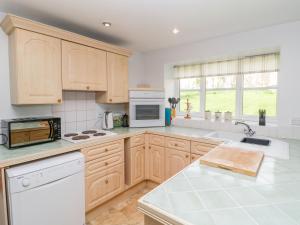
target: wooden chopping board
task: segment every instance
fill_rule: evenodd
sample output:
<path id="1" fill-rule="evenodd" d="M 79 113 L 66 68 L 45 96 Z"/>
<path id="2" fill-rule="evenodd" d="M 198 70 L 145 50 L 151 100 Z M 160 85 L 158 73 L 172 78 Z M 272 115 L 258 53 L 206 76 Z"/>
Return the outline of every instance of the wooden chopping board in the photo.
<path id="1" fill-rule="evenodd" d="M 205 155 L 200 158 L 200 163 L 211 166 L 225 169 L 230 170 L 234 172 L 244 174 L 250 176 L 256 176 L 260 167 L 262 161 L 264 156 L 264 153 L 260 151 L 253 151 L 236 148 L 223 146 L 219 146 L 209 152 Z"/>

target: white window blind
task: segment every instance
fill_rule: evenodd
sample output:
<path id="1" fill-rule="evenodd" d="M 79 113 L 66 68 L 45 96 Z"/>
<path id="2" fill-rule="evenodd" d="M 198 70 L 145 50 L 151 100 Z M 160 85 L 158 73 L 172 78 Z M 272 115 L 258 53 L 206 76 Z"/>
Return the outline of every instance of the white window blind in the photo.
<path id="1" fill-rule="evenodd" d="M 215 61 L 216 62 L 203 63 L 187 65 L 178 65 L 174 66 L 174 77 L 178 79 L 187 78 L 194 78 L 204 76 L 215 76 L 238 75 L 252 73 L 279 72 L 279 53 L 277 52 L 275 53 L 265 54 L 261 55 L 249 56 L 231 60 Z"/>

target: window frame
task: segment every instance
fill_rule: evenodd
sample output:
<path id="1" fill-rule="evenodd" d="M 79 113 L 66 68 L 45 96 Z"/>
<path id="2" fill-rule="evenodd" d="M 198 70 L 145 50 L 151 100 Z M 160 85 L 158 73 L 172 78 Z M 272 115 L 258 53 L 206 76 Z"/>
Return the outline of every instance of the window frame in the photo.
<path id="1" fill-rule="evenodd" d="M 200 95 L 200 112 L 193 112 L 190 114 L 194 117 L 199 117 L 203 118 L 205 113 L 206 103 L 206 91 L 234 90 L 236 91 L 235 104 L 235 114 L 233 118 L 234 119 L 252 121 L 258 121 L 258 116 L 251 115 L 247 115 L 243 113 L 243 103 L 244 105 L 243 99 L 245 90 L 264 90 L 273 89 L 277 91 L 276 98 L 276 116 L 267 116 L 268 121 L 273 122 L 277 122 L 278 114 L 278 98 L 279 92 L 278 83 L 278 79 L 280 71 L 277 71 L 277 85 L 262 87 L 258 87 L 244 88 L 244 74 L 236 75 L 236 88 L 222 88 L 206 89 L 206 76 L 200 77 L 200 89 L 183 89 L 183 91 L 199 91 Z M 188 78 L 182 78 L 177 80 L 176 85 L 176 95 L 179 96 L 181 91 L 180 86 L 180 80 Z M 185 111 L 180 111 L 180 104 L 178 104 L 177 109 L 179 115 L 185 115 Z"/>

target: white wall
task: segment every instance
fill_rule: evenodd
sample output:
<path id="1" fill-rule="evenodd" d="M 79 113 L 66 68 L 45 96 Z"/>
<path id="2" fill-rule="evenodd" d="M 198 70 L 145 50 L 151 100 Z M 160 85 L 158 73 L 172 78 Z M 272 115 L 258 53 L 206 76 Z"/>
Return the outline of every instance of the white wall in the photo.
<path id="1" fill-rule="evenodd" d="M 242 55 L 254 54 L 268 51 L 276 49 L 280 49 L 281 55 L 281 67 L 279 77 L 278 116 L 278 123 L 282 125 L 290 124 L 291 119 L 300 117 L 300 104 L 298 103 L 300 98 L 300 90 L 299 86 L 300 82 L 300 22 L 294 22 L 252 31 L 225 36 L 190 44 L 145 53 L 144 58 L 145 80 L 154 87 L 161 88 L 168 85 L 164 83 L 164 76 L 168 77 L 167 71 L 170 65 L 181 62 L 204 61 L 237 56 Z M 180 33 L 177 35 L 185 35 Z"/>
<path id="2" fill-rule="evenodd" d="M 59 111 L 68 112 L 72 111 L 70 107 L 67 106 L 71 104 L 75 104 L 74 102 L 78 101 L 78 96 L 88 96 L 87 101 L 89 102 L 94 100 L 94 93 L 82 93 L 64 92 L 64 98 L 65 103 L 58 107 L 49 105 L 29 106 L 15 106 L 11 105 L 10 98 L 9 71 L 8 39 L 8 37 L 0 28 L 0 120 L 2 119 L 24 117 L 53 115 L 53 112 L 56 116 Z M 134 87 L 138 83 L 142 82 L 144 69 L 143 71 L 142 55 L 139 53 L 134 53 L 134 55 L 130 58 L 129 63 L 129 86 Z M 104 111 L 109 110 L 117 112 L 125 112 L 125 104 L 116 104 L 112 105 L 106 104 L 96 104 L 96 113 L 93 118 L 89 117 L 88 121 L 86 124 L 87 127 L 97 119 L 98 120 L 100 119 L 99 114 L 102 114 Z M 78 123 L 78 130 L 85 126 L 82 122 L 83 122 L 81 116 L 80 119 L 73 121 L 68 121 L 73 123 L 72 127 L 76 127 L 74 124 Z M 84 109 L 79 111 L 86 111 L 90 116 L 94 111 L 94 109 Z M 4 18 L 5 14 L 0 11 L 0 21 Z M 83 112 L 74 111 L 81 115 Z M 102 123 L 98 121 L 97 126 Z M 61 109 L 65 109 L 66 104 L 66 111 Z M 66 127 L 71 127 L 70 123 L 69 126 Z M 62 110 L 57 110 L 59 108 Z M 67 99 L 65 97 L 68 96 Z"/>

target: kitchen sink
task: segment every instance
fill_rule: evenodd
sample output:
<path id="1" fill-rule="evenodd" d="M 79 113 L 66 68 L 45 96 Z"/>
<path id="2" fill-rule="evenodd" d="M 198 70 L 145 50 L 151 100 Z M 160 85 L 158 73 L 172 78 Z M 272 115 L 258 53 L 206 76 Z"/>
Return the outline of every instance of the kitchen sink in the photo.
<path id="1" fill-rule="evenodd" d="M 260 145 L 269 146 L 271 141 L 266 139 L 263 139 L 253 138 L 246 137 L 242 139 L 241 142 L 244 143 L 253 144 Z"/>

